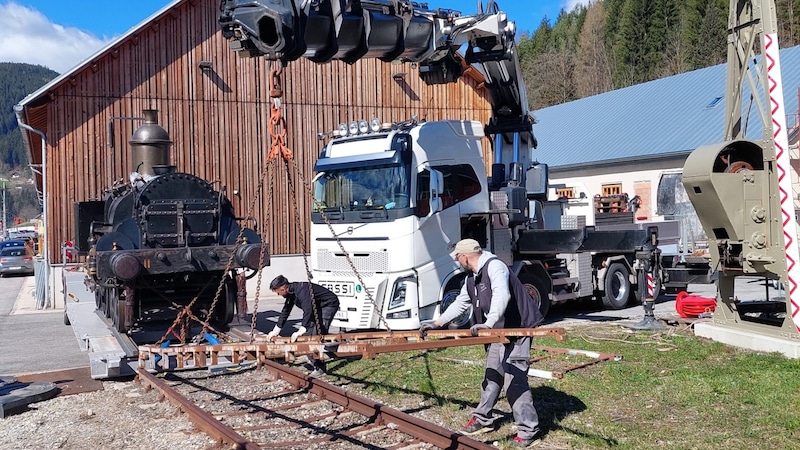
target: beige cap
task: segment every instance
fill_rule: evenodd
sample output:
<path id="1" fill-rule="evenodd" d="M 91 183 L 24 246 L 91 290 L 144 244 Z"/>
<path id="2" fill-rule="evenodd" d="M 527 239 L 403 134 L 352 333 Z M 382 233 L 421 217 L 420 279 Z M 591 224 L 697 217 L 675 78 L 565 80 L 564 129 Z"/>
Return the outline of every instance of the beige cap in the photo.
<path id="1" fill-rule="evenodd" d="M 452 253 L 453 255 L 460 254 L 465 254 L 476 253 L 481 251 L 481 246 L 476 240 L 472 239 L 464 239 L 458 242 L 457 242 L 453 249 Z"/>

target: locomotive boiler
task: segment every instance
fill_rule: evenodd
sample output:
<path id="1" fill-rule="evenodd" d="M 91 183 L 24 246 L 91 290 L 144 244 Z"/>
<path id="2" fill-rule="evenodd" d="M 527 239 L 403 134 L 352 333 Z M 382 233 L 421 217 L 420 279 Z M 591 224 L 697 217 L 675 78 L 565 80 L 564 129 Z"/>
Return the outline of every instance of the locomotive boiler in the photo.
<path id="1" fill-rule="evenodd" d="M 169 149 L 172 144 L 168 133 L 157 123 L 157 110 L 144 110 L 144 125 L 134 131 L 131 139 L 132 173 L 126 182 L 115 185 L 106 191 L 104 200 L 75 202 L 75 215 L 79 253 L 86 255 L 87 283 L 94 292 L 97 308 L 119 332 L 130 332 L 150 322 L 174 320 L 178 311 L 191 304 L 191 314 L 218 327 L 224 327 L 233 319 L 237 306 L 237 289 L 236 276 L 240 269 L 255 271 L 269 264 L 268 249 L 254 229 L 244 226 L 243 219 L 237 217 L 223 186 L 216 190 L 211 183 L 191 174 L 177 172 L 174 166 L 169 165 Z"/>

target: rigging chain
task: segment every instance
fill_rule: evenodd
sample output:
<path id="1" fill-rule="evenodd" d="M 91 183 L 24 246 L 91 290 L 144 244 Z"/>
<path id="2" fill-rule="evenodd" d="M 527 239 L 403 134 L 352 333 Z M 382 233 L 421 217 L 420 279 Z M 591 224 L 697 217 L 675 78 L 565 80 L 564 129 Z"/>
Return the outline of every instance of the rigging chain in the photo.
<path id="1" fill-rule="evenodd" d="M 282 64 L 280 69 L 272 72 L 272 86 L 271 95 L 273 99 L 273 107 L 271 117 L 272 128 L 270 132 L 272 139 L 271 151 L 268 156 L 269 161 L 273 159 L 280 153 L 283 158 L 287 173 L 290 194 L 296 221 L 300 223 L 305 223 L 304 218 L 300 216 L 295 190 L 295 183 L 292 177 L 293 172 L 304 188 L 305 195 L 312 200 L 313 204 L 319 205 L 314 199 L 310 186 L 303 176 L 293 157 L 293 153 L 286 145 L 287 128 L 285 119 L 281 114 L 281 106 L 280 99 L 282 92 L 280 77 L 282 70 Z M 322 207 L 318 209 L 322 217 L 360 284 L 365 287 L 365 293 L 379 319 L 379 323 L 384 323 L 387 330 L 391 332 L 389 326 L 372 294 L 366 285 L 350 256 L 350 253 L 345 250 L 343 245 Z M 308 280 L 311 284 L 312 275 L 306 251 L 305 233 L 301 231 L 299 235 L 303 252 L 303 258 Z M 313 290 L 311 288 L 311 296 L 317 332 L 321 336 L 321 331 L 319 314 L 315 306 Z"/>
<path id="2" fill-rule="evenodd" d="M 268 155 L 268 160 L 274 159 L 274 149 L 283 154 L 283 149 L 289 150 L 285 146 L 285 121 L 280 114 L 280 100 L 273 99 L 272 111 L 270 120 L 272 125 L 271 135 L 283 123 L 283 135 L 273 141 L 273 148 Z M 156 344 L 160 344 L 165 341 L 175 328 L 188 317 L 202 324 L 204 330 L 213 329 L 208 322 L 197 318 L 191 313 L 191 309 L 199 298 L 199 294 L 180 311 L 175 320 L 166 333 Z M 208 317 L 212 317 L 220 297 L 226 278 L 230 276 L 232 280 L 236 280 L 230 274 L 235 252 L 231 254 L 209 310 Z M 268 171 L 270 164 L 266 164 L 258 181 L 253 199 L 249 205 L 247 214 L 243 217 L 252 218 L 257 203 L 263 186 L 263 180 L 267 178 Z M 255 293 L 255 302 L 252 317 L 250 335 L 250 341 L 253 342 L 254 337 L 263 270 L 263 266 L 258 269 L 257 285 Z M 277 70 L 270 70 L 274 86 L 270 93 L 280 95 L 280 75 L 282 71 L 282 62 Z M 262 244 L 260 255 L 260 261 L 264 261 L 266 249 L 266 231 L 267 227 L 265 224 L 261 237 Z M 241 225 L 236 241 L 237 246 L 244 243 L 244 233 L 245 227 Z M 268 203 L 267 218 L 269 223 L 271 207 L 271 194 L 267 198 Z M 272 182 L 270 178 L 270 194 L 272 190 Z M 268 68 L 271 67 L 271 61 L 268 61 Z"/>
<path id="3" fill-rule="evenodd" d="M 280 63 L 278 68 L 271 71 L 272 87 L 270 91 L 272 102 L 270 121 L 270 130 L 271 146 L 267 157 L 268 163 L 273 163 L 279 154 L 283 159 L 289 189 L 290 199 L 296 223 L 306 223 L 300 215 L 295 190 L 295 185 L 290 168 L 295 168 L 293 153 L 286 144 L 287 128 L 286 121 L 282 114 L 281 98 L 283 93 L 281 79 L 284 64 Z M 321 340 L 322 332 L 320 316 L 321 312 L 317 308 L 315 296 L 311 285 L 312 275 L 309 265 L 304 235 L 306 229 L 301 226 L 299 234 L 307 280 L 309 284 L 312 311 L 316 328 L 316 336 Z M 267 197 L 271 203 L 275 177 L 270 177 L 270 191 Z M 269 204 L 267 210 L 272 210 Z"/>

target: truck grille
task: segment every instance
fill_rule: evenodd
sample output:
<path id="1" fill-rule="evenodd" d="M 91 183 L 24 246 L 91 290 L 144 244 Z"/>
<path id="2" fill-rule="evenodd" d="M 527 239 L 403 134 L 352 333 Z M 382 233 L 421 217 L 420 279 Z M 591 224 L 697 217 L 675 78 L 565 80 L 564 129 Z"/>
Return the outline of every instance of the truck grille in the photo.
<path id="1" fill-rule="evenodd" d="M 365 276 L 369 274 L 388 272 L 389 266 L 389 257 L 387 251 L 373 251 L 375 252 L 355 253 L 351 253 L 350 257 L 359 273 Z M 321 248 L 317 253 L 319 268 L 326 271 L 337 272 L 341 272 L 352 276 L 352 269 L 344 254 L 340 252 L 335 253 Z"/>

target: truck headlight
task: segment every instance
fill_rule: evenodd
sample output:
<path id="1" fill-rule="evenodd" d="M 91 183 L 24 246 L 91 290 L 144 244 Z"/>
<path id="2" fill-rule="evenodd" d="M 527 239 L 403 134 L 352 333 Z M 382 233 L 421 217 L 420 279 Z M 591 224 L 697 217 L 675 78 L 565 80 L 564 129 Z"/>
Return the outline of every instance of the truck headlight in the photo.
<path id="1" fill-rule="evenodd" d="M 415 306 L 418 298 L 417 287 L 417 281 L 415 277 L 405 277 L 395 281 L 390 302 L 389 301 L 388 310 L 399 308 L 405 306 Z"/>
<path id="2" fill-rule="evenodd" d="M 395 286 L 390 303 L 388 309 L 393 309 L 401 307 L 405 305 L 406 297 L 406 285 L 404 282 L 399 284 L 395 284 Z"/>

